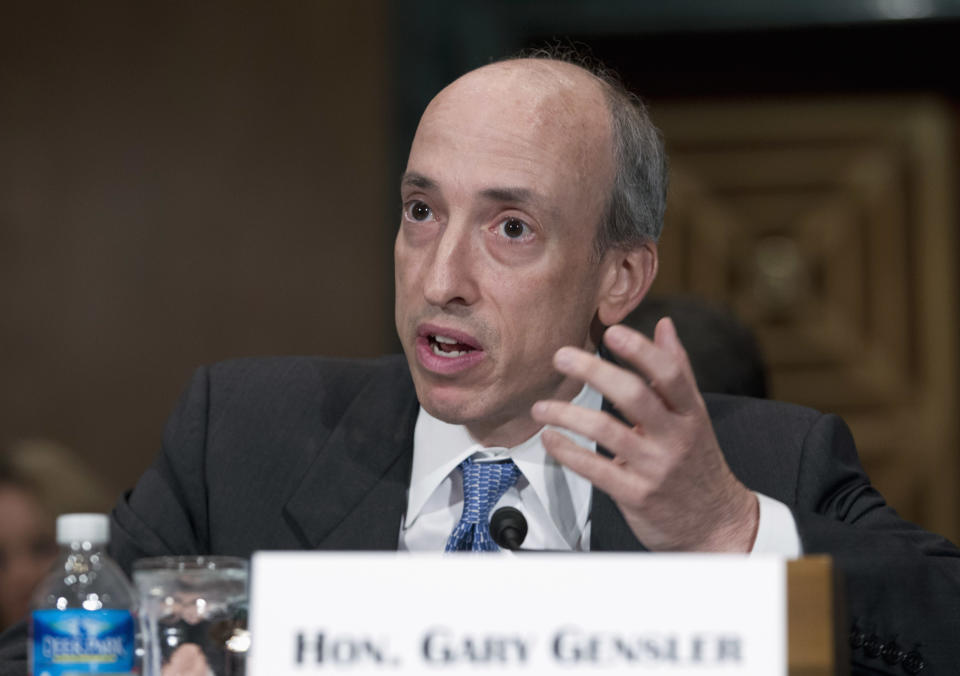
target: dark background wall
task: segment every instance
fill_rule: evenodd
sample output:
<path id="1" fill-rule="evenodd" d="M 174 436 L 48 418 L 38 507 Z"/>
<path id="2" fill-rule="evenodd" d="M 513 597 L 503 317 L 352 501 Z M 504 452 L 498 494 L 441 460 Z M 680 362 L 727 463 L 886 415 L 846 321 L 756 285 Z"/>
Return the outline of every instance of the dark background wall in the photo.
<path id="1" fill-rule="evenodd" d="M 117 492 L 134 481 L 157 450 L 162 424 L 190 373 L 199 364 L 242 355 L 308 353 L 364 357 L 393 350 L 391 249 L 396 217 L 396 179 L 421 109 L 438 89 L 465 70 L 560 35 L 585 43 L 651 102 L 654 116 L 674 104 L 799 100 L 807 97 L 934 96 L 957 125 L 960 98 L 953 66 L 960 11 L 958 0 L 769 1 L 491 0 L 487 2 L 414 0 L 211 2 L 17 0 L 5 3 L 0 18 L 0 443 L 28 436 L 52 437 L 78 450 Z M 955 304 L 956 282 L 942 285 L 943 305 Z M 953 140 L 949 151 L 955 164 L 960 154 Z"/>
<path id="2" fill-rule="evenodd" d="M 392 251 L 394 177 L 390 162 L 389 40 L 385 5 L 378 0 L 351 2 L 53 2 L 4 2 L 0 24 L 0 439 L 51 436 L 84 453 L 116 491 L 134 481 L 158 448 L 162 424 L 193 368 L 202 363 L 247 354 L 323 353 L 353 356 L 380 354 L 392 346 Z"/>

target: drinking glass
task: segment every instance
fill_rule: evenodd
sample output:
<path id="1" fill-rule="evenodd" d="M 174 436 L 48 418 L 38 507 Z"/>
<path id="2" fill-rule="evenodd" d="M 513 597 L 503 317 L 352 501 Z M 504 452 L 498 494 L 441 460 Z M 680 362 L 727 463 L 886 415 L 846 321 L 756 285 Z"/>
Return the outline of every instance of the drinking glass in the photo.
<path id="1" fill-rule="evenodd" d="M 143 635 L 144 663 L 144 676 L 176 676 L 181 674 L 212 673 L 218 676 L 243 676 L 246 651 L 250 645 L 247 631 L 248 563 L 242 558 L 219 556 L 168 556 L 142 559 L 134 563 L 133 578 L 140 596 L 140 618 Z"/>

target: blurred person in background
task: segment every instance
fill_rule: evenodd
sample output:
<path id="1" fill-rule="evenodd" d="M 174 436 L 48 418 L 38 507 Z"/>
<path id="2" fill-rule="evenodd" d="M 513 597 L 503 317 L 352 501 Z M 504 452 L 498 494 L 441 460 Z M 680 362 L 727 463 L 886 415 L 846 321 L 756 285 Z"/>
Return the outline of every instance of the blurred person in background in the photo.
<path id="1" fill-rule="evenodd" d="M 47 573 L 56 556 L 55 519 L 60 513 L 81 512 L 107 512 L 114 499 L 91 470 L 71 450 L 53 441 L 37 439 L 20 441 L 0 451 L 0 631 L 27 615 L 32 591 Z"/>
<path id="2" fill-rule="evenodd" d="M 694 296 L 672 295 L 646 298 L 622 323 L 641 332 L 652 340 L 656 324 L 664 317 L 670 317 L 684 346 L 700 391 L 766 399 L 768 395 L 766 366 L 756 336 L 730 309 Z"/>

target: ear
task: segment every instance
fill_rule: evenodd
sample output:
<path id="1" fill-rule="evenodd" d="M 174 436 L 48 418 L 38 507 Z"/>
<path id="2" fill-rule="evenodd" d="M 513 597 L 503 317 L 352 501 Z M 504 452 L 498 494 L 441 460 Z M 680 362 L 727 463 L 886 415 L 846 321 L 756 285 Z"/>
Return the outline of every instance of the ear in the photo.
<path id="1" fill-rule="evenodd" d="M 658 257 L 656 242 L 648 242 L 630 249 L 611 249 L 606 252 L 601 263 L 602 274 L 598 304 L 598 318 L 603 325 L 609 326 L 620 322 L 639 304 L 649 289 L 656 275 L 658 267 Z"/>

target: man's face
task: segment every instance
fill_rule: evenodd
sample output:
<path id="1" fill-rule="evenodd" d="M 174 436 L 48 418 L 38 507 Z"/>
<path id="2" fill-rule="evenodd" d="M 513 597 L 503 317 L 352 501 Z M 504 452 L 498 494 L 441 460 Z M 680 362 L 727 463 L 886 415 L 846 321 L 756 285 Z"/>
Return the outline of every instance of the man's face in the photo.
<path id="1" fill-rule="evenodd" d="M 597 309 L 600 268 L 593 254 L 593 243 L 610 188 L 613 170 L 608 117 L 600 89 L 587 74 L 562 64 L 519 65 L 506 62 L 472 72 L 443 91 L 424 112 L 413 143 L 401 188 L 402 216 L 395 247 L 397 329 L 408 360 L 420 403 L 437 418 L 465 425 L 479 441 L 488 445 L 515 445 L 538 429 L 529 416 L 529 408 L 537 399 L 574 396 L 582 384 L 566 381 L 552 369 L 552 356 L 561 345 L 595 348 L 589 333 Z"/>

